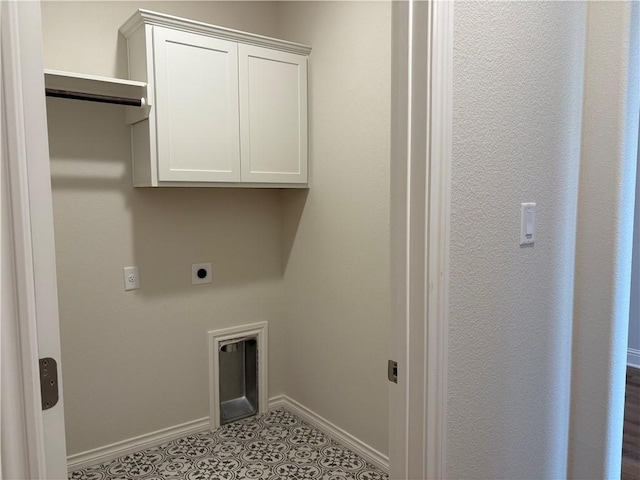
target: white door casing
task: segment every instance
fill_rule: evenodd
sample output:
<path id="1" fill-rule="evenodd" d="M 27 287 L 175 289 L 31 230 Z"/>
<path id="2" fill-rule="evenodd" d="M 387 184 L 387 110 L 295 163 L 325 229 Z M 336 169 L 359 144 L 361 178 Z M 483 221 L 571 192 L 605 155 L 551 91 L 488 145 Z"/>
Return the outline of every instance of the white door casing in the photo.
<path id="1" fill-rule="evenodd" d="M 60 398 L 57 405 L 44 412 L 41 408 L 38 358 L 53 357 L 60 364 L 60 347 L 52 206 L 42 58 L 42 44 L 39 2 L 6 1 L 1 3 L 2 67 L 2 88 L 3 94 L 2 115 L 3 125 L 2 174 L 6 174 L 2 213 L 11 217 L 10 222 L 3 218 L 3 240 L 11 245 L 3 245 L 3 292 L 13 290 L 14 314 L 5 309 L 5 296 L 3 300 L 2 334 L 11 333 L 14 337 L 12 341 L 20 345 L 19 360 L 11 363 L 17 380 L 9 391 L 2 389 L 3 408 L 8 407 L 4 397 L 20 398 L 23 407 L 16 410 L 12 427 L 17 432 L 21 430 L 26 441 L 21 445 L 12 444 L 12 454 L 4 454 L 8 442 L 3 442 L 2 472 L 17 472 L 19 468 L 29 478 L 55 479 L 66 477 L 66 453 L 61 375 L 59 379 Z M 18 457 L 26 459 L 26 465 L 12 464 Z M 3 378 L 7 372 L 3 361 Z M 12 250 L 12 255 L 6 256 L 6 250 Z M 5 289 L 5 280 L 12 283 Z M 7 268 L 6 262 L 14 263 Z"/>
<path id="2" fill-rule="evenodd" d="M 398 362 L 398 384 L 390 386 L 390 479 L 446 478 L 446 362 L 448 299 L 448 270 L 450 171 L 452 128 L 451 107 L 452 100 L 453 18 L 453 4 L 445 1 L 411 1 L 394 2 L 392 8 L 392 99 L 391 136 L 391 261 L 392 307 L 391 358 Z"/>

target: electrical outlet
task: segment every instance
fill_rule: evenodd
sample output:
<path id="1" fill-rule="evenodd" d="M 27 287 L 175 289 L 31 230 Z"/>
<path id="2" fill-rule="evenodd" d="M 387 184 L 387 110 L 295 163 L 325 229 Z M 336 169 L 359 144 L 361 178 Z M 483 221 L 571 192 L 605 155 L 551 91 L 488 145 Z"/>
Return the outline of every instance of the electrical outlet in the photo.
<path id="1" fill-rule="evenodd" d="M 126 291 L 132 290 L 140 288 L 139 271 L 137 266 L 132 266 L 128 267 L 124 267 L 123 272 L 124 270 L 124 285 Z"/>
<path id="2" fill-rule="evenodd" d="M 197 264 L 192 264 L 192 284 L 197 284 L 212 283 L 212 263 L 199 263 Z"/>

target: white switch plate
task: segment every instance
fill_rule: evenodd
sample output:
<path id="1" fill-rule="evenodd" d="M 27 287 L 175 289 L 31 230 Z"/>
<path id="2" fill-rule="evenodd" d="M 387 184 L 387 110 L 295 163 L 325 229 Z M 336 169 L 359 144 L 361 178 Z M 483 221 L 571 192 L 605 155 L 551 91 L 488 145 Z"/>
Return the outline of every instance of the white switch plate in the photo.
<path id="1" fill-rule="evenodd" d="M 535 241 L 536 219 L 536 203 L 521 203 L 521 221 L 520 244 L 521 246 L 528 245 L 533 245 Z"/>
<path id="2" fill-rule="evenodd" d="M 192 264 L 192 284 L 203 284 L 212 282 L 212 263 L 199 263 L 197 264 Z"/>
<path id="3" fill-rule="evenodd" d="M 126 292 L 127 291 L 141 288 L 140 287 L 140 283 L 138 267 L 136 266 L 130 266 L 128 267 L 124 267 L 123 272 L 124 270 L 124 284 Z"/>

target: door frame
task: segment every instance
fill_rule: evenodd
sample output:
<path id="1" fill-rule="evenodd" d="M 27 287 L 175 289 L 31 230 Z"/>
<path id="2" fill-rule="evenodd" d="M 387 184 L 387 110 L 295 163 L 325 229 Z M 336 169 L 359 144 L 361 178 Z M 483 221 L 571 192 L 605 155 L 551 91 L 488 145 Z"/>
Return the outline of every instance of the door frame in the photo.
<path id="1" fill-rule="evenodd" d="M 392 2 L 391 173 L 391 283 L 392 287 L 391 356 L 398 364 L 397 384 L 390 385 L 390 478 L 446 478 L 446 395 L 449 264 L 449 233 L 452 133 L 453 15 L 453 2 L 434 0 L 426 1 L 410 0 L 405 2 Z"/>
<path id="2" fill-rule="evenodd" d="M 3 258 L 3 292 L 10 291 L 10 298 L 2 297 L 3 307 L 3 333 L 9 333 L 9 341 L 20 346 L 20 352 L 8 373 L 18 380 L 2 392 L 3 402 L 7 397 L 17 402 L 10 405 L 21 412 L 7 412 L 15 418 L 12 429 L 26 440 L 12 445 L 12 454 L 1 455 L 3 472 L 24 472 L 25 477 L 34 479 L 66 478 L 67 472 L 59 329 L 53 214 L 42 56 L 42 37 L 40 2 L 2 1 L 1 25 L 2 49 L 3 132 L 2 174 L 7 174 L 4 184 L 7 190 L 1 212 L 8 217 L 2 221 L 3 237 L 11 254 Z M 40 392 L 39 358 L 52 357 L 58 362 L 59 401 L 53 408 L 42 411 Z M 5 309 L 12 302 L 14 307 Z M 3 375 L 6 367 L 3 361 Z"/>
<path id="3" fill-rule="evenodd" d="M 451 143 L 451 129 L 453 4 L 445 1 L 410 2 L 393 2 L 392 161 L 391 201 L 392 205 L 392 274 L 394 314 L 391 349 L 400 366 L 398 385 L 391 385 L 390 405 L 391 478 L 441 478 L 445 477 L 446 355 L 448 288 L 449 198 Z M 30 297 L 30 317 L 19 320 L 31 326 L 27 344 L 29 365 L 23 365 L 25 374 L 33 379 L 37 372 L 38 345 L 34 341 L 34 334 L 41 338 L 40 318 L 36 326 L 37 309 L 34 289 L 47 300 L 54 339 L 59 360 L 59 344 L 52 209 L 46 130 L 44 138 L 24 139 L 42 154 L 37 158 L 30 154 L 21 160 L 28 173 L 28 184 L 20 183 L 22 196 L 28 203 L 17 203 L 18 190 L 12 188 L 12 207 L 20 213 L 22 225 L 31 226 L 31 232 L 40 231 L 36 245 L 31 237 L 20 241 L 25 245 L 25 260 L 32 277 L 16 287 Z M 34 418 L 29 427 L 32 433 L 25 453 L 34 459 L 36 471 L 31 474 L 32 478 L 57 478 L 60 474 L 60 458 L 66 464 L 62 402 L 55 408 L 61 413 L 54 428 L 46 428 L 48 440 L 58 445 L 57 451 L 49 453 L 49 441 L 45 446 L 45 417 L 33 398 L 39 398 L 39 385 L 32 381 L 28 407 Z M 26 70 L 23 81 L 38 101 L 24 102 L 25 114 L 46 119 L 42 75 Z M 28 31 L 38 39 L 29 41 L 31 48 L 41 40 L 39 5 L 35 2 L 9 3 L 12 10 L 30 10 L 20 17 L 21 32 Z M 34 268 L 37 247 L 41 251 L 49 269 Z M 12 49 L 16 59 L 24 59 L 27 54 L 17 42 Z M 38 62 L 42 72 L 41 49 L 31 52 Z M 35 202 L 44 214 L 31 217 Z"/>
<path id="4" fill-rule="evenodd" d="M 452 120 L 453 3 L 439 0 L 421 1 L 409 0 L 405 2 L 392 2 L 392 46 L 391 245 L 391 269 L 393 313 L 390 351 L 399 364 L 398 384 L 390 386 L 390 446 L 391 478 L 446 478 L 446 364 L 448 301 L 448 270 L 450 174 Z M 31 436 L 23 451 L 34 460 L 30 478 L 63 478 L 67 475 L 61 386 L 60 404 L 44 413 L 39 408 L 39 384 L 37 380 L 37 359 L 44 353 L 60 360 L 52 205 L 42 63 L 40 11 L 39 2 L 6 2 L 19 25 L 11 49 L 15 63 L 11 71 L 17 73 L 22 95 L 14 96 L 31 122 L 14 122 L 25 127 L 25 154 L 15 160 L 22 170 L 22 179 L 11 179 L 11 208 L 25 238 L 14 237 L 15 244 L 24 246 L 23 264 L 18 266 L 27 276 L 14 285 L 26 299 L 27 315 L 17 319 L 28 333 L 25 342 L 23 373 L 28 382 L 23 385 L 31 400 L 24 403 L 33 418 L 26 427 Z M 8 123 L 18 119 L 8 116 Z"/>

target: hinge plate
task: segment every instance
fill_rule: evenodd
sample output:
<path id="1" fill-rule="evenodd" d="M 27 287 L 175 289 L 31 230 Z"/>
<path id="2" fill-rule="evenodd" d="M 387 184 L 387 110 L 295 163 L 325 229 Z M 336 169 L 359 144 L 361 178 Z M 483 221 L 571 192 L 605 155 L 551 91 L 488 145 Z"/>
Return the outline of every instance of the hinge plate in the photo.
<path id="1" fill-rule="evenodd" d="M 398 369 L 397 362 L 392 360 L 388 360 L 388 379 L 389 381 L 397 384 L 398 382 Z"/>
<path id="2" fill-rule="evenodd" d="M 51 408 L 57 404 L 59 399 L 58 385 L 57 362 L 52 358 L 48 357 L 39 359 L 40 378 L 42 409 L 46 410 Z"/>

